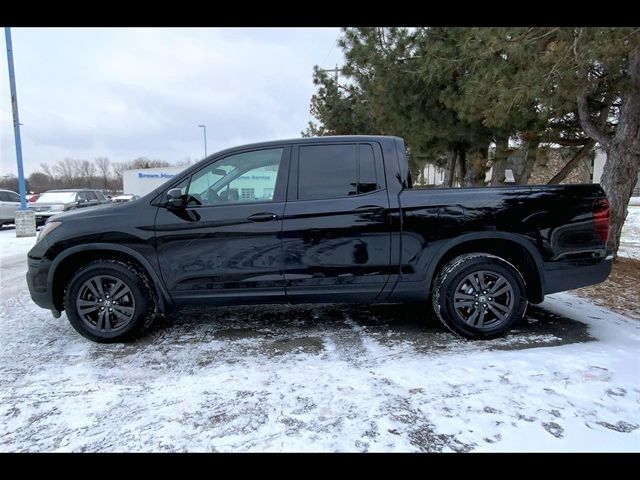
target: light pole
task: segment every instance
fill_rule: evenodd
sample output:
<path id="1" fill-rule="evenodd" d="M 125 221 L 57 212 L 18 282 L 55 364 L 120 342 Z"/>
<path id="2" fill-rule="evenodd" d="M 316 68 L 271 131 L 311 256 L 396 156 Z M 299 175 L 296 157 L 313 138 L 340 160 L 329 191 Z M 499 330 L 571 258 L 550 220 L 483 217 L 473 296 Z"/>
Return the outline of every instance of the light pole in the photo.
<path id="1" fill-rule="evenodd" d="M 198 127 L 203 128 L 204 140 L 204 145 L 205 159 L 207 156 L 207 142 L 206 129 L 206 125 L 198 125 Z"/>
<path id="2" fill-rule="evenodd" d="M 22 125 L 19 121 L 17 98 L 15 77 L 14 68 L 12 43 L 10 27 L 5 27 L 5 34 L 9 74 L 11 97 L 11 101 L 13 114 L 15 143 L 17 160 L 17 165 L 21 210 L 27 210 L 26 201 L 26 191 L 24 178 L 20 129 L 20 125 Z"/>
<path id="3" fill-rule="evenodd" d="M 19 121 L 16 86 L 13 57 L 13 51 L 11 33 L 10 27 L 5 27 L 5 35 L 9 78 L 13 118 L 17 164 L 18 182 L 20 198 L 20 209 L 15 211 L 15 227 L 16 237 L 28 237 L 36 235 L 35 215 L 34 211 L 27 208 L 26 201 L 26 190 L 23 167 L 21 138 L 20 133 L 20 125 L 22 125 Z"/>

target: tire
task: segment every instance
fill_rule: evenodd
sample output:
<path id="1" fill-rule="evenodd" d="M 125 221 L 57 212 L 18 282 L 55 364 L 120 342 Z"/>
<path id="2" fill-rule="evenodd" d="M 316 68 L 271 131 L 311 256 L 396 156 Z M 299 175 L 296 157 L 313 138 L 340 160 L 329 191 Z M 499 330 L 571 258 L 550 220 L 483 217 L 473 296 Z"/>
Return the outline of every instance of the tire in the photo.
<path id="1" fill-rule="evenodd" d="M 90 263 L 80 269 L 73 275 L 64 292 L 64 305 L 67 317 L 75 330 L 86 338 L 99 343 L 110 343 L 130 341 L 141 335 L 153 322 L 156 317 L 156 301 L 154 286 L 143 271 L 136 266 L 115 260 L 99 260 Z"/>
<path id="2" fill-rule="evenodd" d="M 504 259 L 485 253 L 472 253 L 459 256 L 448 262 L 437 275 L 432 292 L 432 299 L 434 311 L 440 320 L 448 329 L 457 334 L 470 339 L 492 339 L 502 335 L 524 316 L 527 306 L 526 292 L 524 279 L 516 268 Z"/>

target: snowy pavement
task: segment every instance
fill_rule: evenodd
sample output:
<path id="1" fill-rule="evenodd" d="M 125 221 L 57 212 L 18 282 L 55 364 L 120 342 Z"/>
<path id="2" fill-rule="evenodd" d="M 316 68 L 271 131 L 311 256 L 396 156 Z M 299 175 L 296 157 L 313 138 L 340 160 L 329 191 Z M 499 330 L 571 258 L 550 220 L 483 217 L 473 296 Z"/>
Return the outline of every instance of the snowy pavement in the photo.
<path id="1" fill-rule="evenodd" d="M 16 239 L 14 230 L 5 228 L 0 235 L 0 451 L 640 451 L 640 324 L 568 294 L 553 294 L 540 308 L 530 306 L 525 320 L 504 339 L 470 343 L 443 330 L 437 321 L 412 308 L 386 305 L 369 307 L 301 306 L 236 307 L 184 312 L 133 344 L 99 345 L 80 337 L 63 317 L 57 321 L 30 301 L 25 281 L 26 253 L 35 239 Z"/>

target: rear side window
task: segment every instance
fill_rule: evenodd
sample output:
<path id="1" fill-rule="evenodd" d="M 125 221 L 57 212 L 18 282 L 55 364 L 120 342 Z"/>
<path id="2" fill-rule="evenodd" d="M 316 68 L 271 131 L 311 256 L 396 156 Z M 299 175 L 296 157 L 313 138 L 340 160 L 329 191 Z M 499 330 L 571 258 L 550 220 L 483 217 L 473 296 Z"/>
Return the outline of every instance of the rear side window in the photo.
<path id="1" fill-rule="evenodd" d="M 299 147 L 299 157 L 298 200 L 308 200 L 345 197 L 357 193 L 357 161 L 355 144 L 348 145 L 325 145 L 303 146 Z"/>
<path id="2" fill-rule="evenodd" d="M 381 188 L 377 177 L 382 174 L 376 171 L 376 161 L 372 144 L 342 144 L 340 145 L 323 145 L 303 146 L 299 147 L 298 164 L 298 200 L 310 200 L 338 198 L 371 192 Z"/>
<path id="3" fill-rule="evenodd" d="M 379 187 L 377 181 L 375 159 L 372 146 L 368 144 L 359 144 L 358 187 L 358 192 L 359 194 L 371 192 L 377 190 Z"/>
<path id="4" fill-rule="evenodd" d="M 0 201 L 10 201 L 9 197 L 8 192 L 4 192 L 0 191 Z"/>

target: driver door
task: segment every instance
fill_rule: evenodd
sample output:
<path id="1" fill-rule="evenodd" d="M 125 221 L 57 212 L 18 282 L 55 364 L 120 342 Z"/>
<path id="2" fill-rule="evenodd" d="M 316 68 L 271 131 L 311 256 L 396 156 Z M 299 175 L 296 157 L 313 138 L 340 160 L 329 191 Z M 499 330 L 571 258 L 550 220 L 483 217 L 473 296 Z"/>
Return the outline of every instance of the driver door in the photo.
<path id="1" fill-rule="evenodd" d="M 187 200 L 186 208 L 175 209 L 160 207 L 156 219 L 156 234 L 158 258 L 163 278 L 172 297 L 177 303 L 201 300 L 214 303 L 261 303 L 284 300 L 283 258 L 281 232 L 289 164 L 290 146 L 272 147 L 235 153 L 213 161 L 183 180 L 177 187 L 182 189 Z"/>

